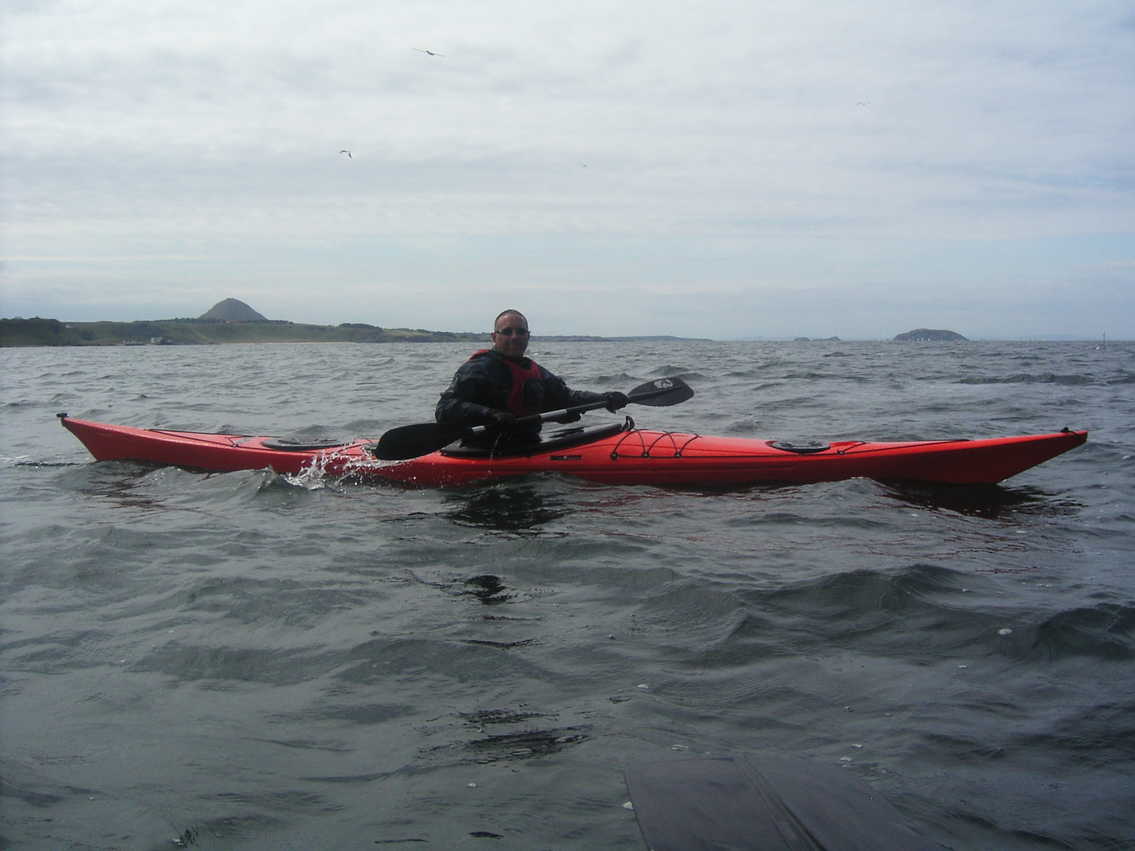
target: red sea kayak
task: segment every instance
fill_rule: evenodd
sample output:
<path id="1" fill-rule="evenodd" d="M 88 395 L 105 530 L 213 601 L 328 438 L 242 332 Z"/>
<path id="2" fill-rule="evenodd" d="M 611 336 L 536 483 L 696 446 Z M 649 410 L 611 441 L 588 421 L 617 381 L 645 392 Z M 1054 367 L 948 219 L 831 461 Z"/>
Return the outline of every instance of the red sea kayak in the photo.
<path id="1" fill-rule="evenodd" d="M 316 470 L 326 475 L 368 481 L 388 481 L 419 486 L 449 486 L 540 473 L 560 473 L 602 483 L 701 486 L 739 485 L 762 482 L 809 483 L 858 477 L 957 484 L 997 483 L 1084 443 L 1088 432 L 1064 430 L 1056 433 L 987 439 L 892 442 L 842 441 L 819 445 L 796 446 L 772 441 L 637 429 L 631 421 L 555 431 L 520 454 L 496 455 L 455 445 L 405 461 L 384 461 L 374 457 L 375 440 L 305 443 L 260 436 L 203 433 L 118 426 L 60 416 L 61 423 L 85 445 L 97 461 L 128 460 L 217 472 L 267 468 L 286 475 Z"/>

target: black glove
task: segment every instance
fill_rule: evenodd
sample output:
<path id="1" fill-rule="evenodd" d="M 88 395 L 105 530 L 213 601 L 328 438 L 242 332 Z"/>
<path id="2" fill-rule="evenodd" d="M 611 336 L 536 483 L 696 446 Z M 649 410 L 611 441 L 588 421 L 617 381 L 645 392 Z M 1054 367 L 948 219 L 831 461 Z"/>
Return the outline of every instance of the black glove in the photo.
<path id="1" fill-rule="evenodd" d="M 628 397 L 625 393 L 618 391 L 610 391 L 603 394 L 606 401 L 606 409 L 613 413 L 627 405 L 629 401 Z"/>
<path id="2" fill-rule="evenodd" d="M 490 415 L 494 424 L 499 427 L 507 429 L 515 424 L 516 420 L 516 416 L 510 412 L 502 410 L 493 410 Z"/>

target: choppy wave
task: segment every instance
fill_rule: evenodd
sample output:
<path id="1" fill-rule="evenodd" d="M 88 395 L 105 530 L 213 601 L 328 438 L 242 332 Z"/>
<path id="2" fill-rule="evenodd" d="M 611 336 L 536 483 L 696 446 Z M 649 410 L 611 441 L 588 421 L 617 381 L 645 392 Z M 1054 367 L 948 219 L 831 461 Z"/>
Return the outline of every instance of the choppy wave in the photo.
<path id="1" fill-rule="evenodd" d="M 962 384 L 1033 384 L 1084 385 L 1100 380 L 1096 377 L 1081 374 L 1031 373 L 1017 373 L 1003 376 L 965 376 L 957 379 L 957 383 Z"/>

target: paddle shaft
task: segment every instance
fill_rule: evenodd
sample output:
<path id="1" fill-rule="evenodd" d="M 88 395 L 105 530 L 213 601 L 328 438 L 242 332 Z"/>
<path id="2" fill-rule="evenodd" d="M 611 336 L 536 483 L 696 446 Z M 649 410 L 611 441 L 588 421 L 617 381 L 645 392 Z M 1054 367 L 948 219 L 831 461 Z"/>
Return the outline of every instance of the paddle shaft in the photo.
<path id="1" fill-rule="evenodd" d="M 545 422 L 557 420 L 565 416 L 606 407 L 608 402 L 604 399 L 560 409 L 516 418 L 510 425 L 522 425 L 535 422 Z M 672 383 L 663 389 L 655 386 L 658 382 L 651 382 L 646 385 L 641 385 L 628 395 L 628 403 L 641 403 L 669 393 L 673 393 L 676 386 Z M 461 429 L 461 434 L 482 434 L 501 427 L 494 424 L 486 424 Z M 673 378 L 667 380 L 673 383 Z M 643 390 L 644 386 L 649 389 Z"/>

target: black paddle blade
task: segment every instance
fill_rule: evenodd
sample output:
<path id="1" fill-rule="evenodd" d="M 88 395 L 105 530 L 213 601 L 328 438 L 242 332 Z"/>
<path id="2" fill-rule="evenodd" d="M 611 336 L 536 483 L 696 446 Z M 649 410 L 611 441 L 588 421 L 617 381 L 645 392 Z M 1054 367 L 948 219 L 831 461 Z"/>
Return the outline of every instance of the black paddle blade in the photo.
<path id="1" fill-rule="evenodd" d="M 692 398 L 695 391 L 679 377 L 668 377 L 653 380 L 638 386 L 628 393 L 629 402 L 649 406 L 670 406 L 678 404 Z"/>
<path id="2" fill-rule="evenodd" d="M 373 451 L 374 456 L 382 460 L 404 460 L 418 457 L 431 453 L 461 437 L 465 432 L 465 428 L 434 423 L 419 423 L 391 429 L 382 435 Z"/>

